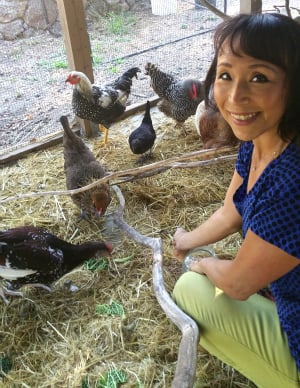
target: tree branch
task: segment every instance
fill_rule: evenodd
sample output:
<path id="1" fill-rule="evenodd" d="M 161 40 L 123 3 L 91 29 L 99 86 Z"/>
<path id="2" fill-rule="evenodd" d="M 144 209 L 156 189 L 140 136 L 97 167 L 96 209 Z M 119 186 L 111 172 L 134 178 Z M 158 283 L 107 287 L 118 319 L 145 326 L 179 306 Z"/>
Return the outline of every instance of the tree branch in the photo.
<path id="1" fill-rule="evenodd" d="M 156 297 L 160 305 L 166 314 L 180 330 L 182 334 L 182 338 L 179 346 L 178 357 L 175 374 L 172 384 L 172 388 L 192 388 L 195 380 L 197 359 L 197 352 L 199 337 L 199 332 L 197 324 L 176 305 L 165 288 L 163 277 L 163 251 L 161 238 L 151 238 L 141 234 L 125 222 L 123 217 L 125 206 L 125 200 L 118 186 L 114 185 L 112 187 L 116 194 L 120 204 L 118 209 L 112 213 L 113 222 L 130 237 L 138 243 L 151 248 L 153 252 L 153 286 Z"/>
<path id="2" fill-rule="evenodd" d="M 220 163 L 222 162 L 236 159 L 237 154 L 218 156 L 219 153 L 232 151 L 238 149 L 235 147 L 221 147 L 223 148 L 196 151 L 179 156 L 174 157 L 143 166 L 135 168 L 120 171 L 108 174 L 104 177 L 78 189 L 71 190 L 51 191 L 37 192 L 33 193 L 19 194 L 9 197 L 0 200 L 0 204 L 19 199 L 41 196 L 58 195 L 73 195 L 90 189 L 101 183 L 108 182 L 121 184 L 122 183 L 151 176 L 165 171 L 169 169 L 196 167 L 205 166 Z M 213 158 L 198 161 L 196 162 L 182 162 L 184 161 L 195 158 L 200 156 L 206 158 L 210 156 Z M 119 181 L 115 182 L 118 177 Z"/>

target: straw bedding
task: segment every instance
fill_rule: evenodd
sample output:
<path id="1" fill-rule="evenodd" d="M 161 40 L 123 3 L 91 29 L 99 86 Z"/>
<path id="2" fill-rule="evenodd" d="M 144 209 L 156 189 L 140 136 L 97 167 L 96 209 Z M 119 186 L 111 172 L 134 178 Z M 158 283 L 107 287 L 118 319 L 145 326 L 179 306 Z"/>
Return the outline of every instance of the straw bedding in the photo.
<path id="1" fill-rule="evenodd" d="M 28 287 L 23 287 L 25 298 L 10 298 L 10 304 L 6 305 L 0 301 L 0 331 L 2 371 L 0 366 L 0 387 L 116 387 L 124 381 L 124 387 L 170 387 L 176 366 L 178 348 L 180 341 L 180 332 L 166 316 L 156 299 L 152 287 L 152 251 L 131 240 L 113 225 L 110 215 L 118 205 L 116 197 L 112 202 L 105 217 L 98 221 L 78 221 L 79 212 L 68 195 L 47 195 L 15 199 L 0 204 L 0 229 L 29 224 L 45 227 L 60 237 L 73 243 L 78 243 L 89 240 L 102 239 L 112 242 L 115 249 L 107 264 L 103 258 L 104 265 L 98 271 L 92 271 L 84 265 L 76 269 L 54 284 L 52 293 Z M 172 253 L 172 235 L 178 225 L 190 229 L 208 217 L 222 203 L 234 166 L 233 161 L 200 168 L 170 169 L 160 174 L 119 184 L 126 201 L 124 220 L 142 234 L 153 237 L 162 236 L 164 249 L 164 279 L 166 288 L 170 293 L 181 271 L 181 264 L 174 259 Z M 62 144 L 30 155 L 14 164 L 3 168 L 1 172 L 2 199 L 20 194 L 57 190 L 65 190 Z M 152 117 L 157 133 L 157 140 L 150 163 L 200 149 L 202 145 L 191 118 L 185 124 L 186 136 L 180 128 L 174 128 L 174 122 L 164 117 L 153 107 Z M 136 167 L 137 156 L 131 153 L 127 140 L 129 133 L 140 123 L 142 113 L 115 124 L 109 132 L 109 147 L 102 148 L 96 138 L 87 140 L 98 159 L 111 172 Z M 199 349 L 196 387 L 251 386 L 247 380 Z M 215 252 L 234 255 L 240 243 L 240 235 L 235 235 L 214 245 Z M 68 280 L 80 288 L 77 292 L 71 292 L 64 287 Z M 3 360 L 10 361 L 9 373 L 4 374 Z M 119 307 L 115 312 L 113 305 Z"/>

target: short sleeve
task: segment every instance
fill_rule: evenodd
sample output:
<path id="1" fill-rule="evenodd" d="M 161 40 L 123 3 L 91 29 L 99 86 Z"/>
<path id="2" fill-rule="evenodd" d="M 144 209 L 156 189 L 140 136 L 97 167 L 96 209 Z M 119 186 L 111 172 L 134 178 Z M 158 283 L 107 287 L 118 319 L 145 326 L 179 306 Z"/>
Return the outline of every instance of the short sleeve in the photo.
<path id="1" fill-rule="evenodd" d="M 300 165 L 295 164 L 289 168 L 287 159 L 284 164 L 278 163 L 270 167 L 267 177 L 254 189 L 252 194 L 256 201 L 252 201 L 252 215 L 248 219 L 249 223 L 247 229 L 249 228 L 256 234 L 266 241 L 278 247 L 288 253 L 296 257 L 300 258 Z"/>

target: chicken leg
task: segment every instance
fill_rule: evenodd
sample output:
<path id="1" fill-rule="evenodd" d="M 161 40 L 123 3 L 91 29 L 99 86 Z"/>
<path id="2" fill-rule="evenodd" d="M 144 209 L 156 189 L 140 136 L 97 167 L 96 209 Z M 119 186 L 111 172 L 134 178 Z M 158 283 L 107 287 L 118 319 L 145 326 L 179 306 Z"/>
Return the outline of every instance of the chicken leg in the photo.
<path id="1" fill-rule="evenodd" d="M 109 132 L 108 128 L 101 124 L 99 124 L 99 127 L 100 131 L 104 133 L 104 139 L 103 141 L 104 145 L 107 145 L 108 141 L 108 130 Z"/>

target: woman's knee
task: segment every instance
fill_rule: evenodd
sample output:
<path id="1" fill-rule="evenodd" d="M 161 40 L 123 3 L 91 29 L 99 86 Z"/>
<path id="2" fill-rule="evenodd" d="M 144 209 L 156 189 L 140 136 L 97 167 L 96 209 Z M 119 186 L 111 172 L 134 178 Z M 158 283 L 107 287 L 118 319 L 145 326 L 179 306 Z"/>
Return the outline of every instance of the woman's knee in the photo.
<path id="1" fill-rule="evenodd" d="M 190 271 L 183 274 L 177 281 L 174 287 L 173 293 L 173 297 L 177 305 L 184 311 L 193 316 L 197 316 L 200 312 L 205 306 L 209 306 L 214 298 L 216 293 L 216 288 L 212 284 L 207 278 L 206 276 Z"/>

